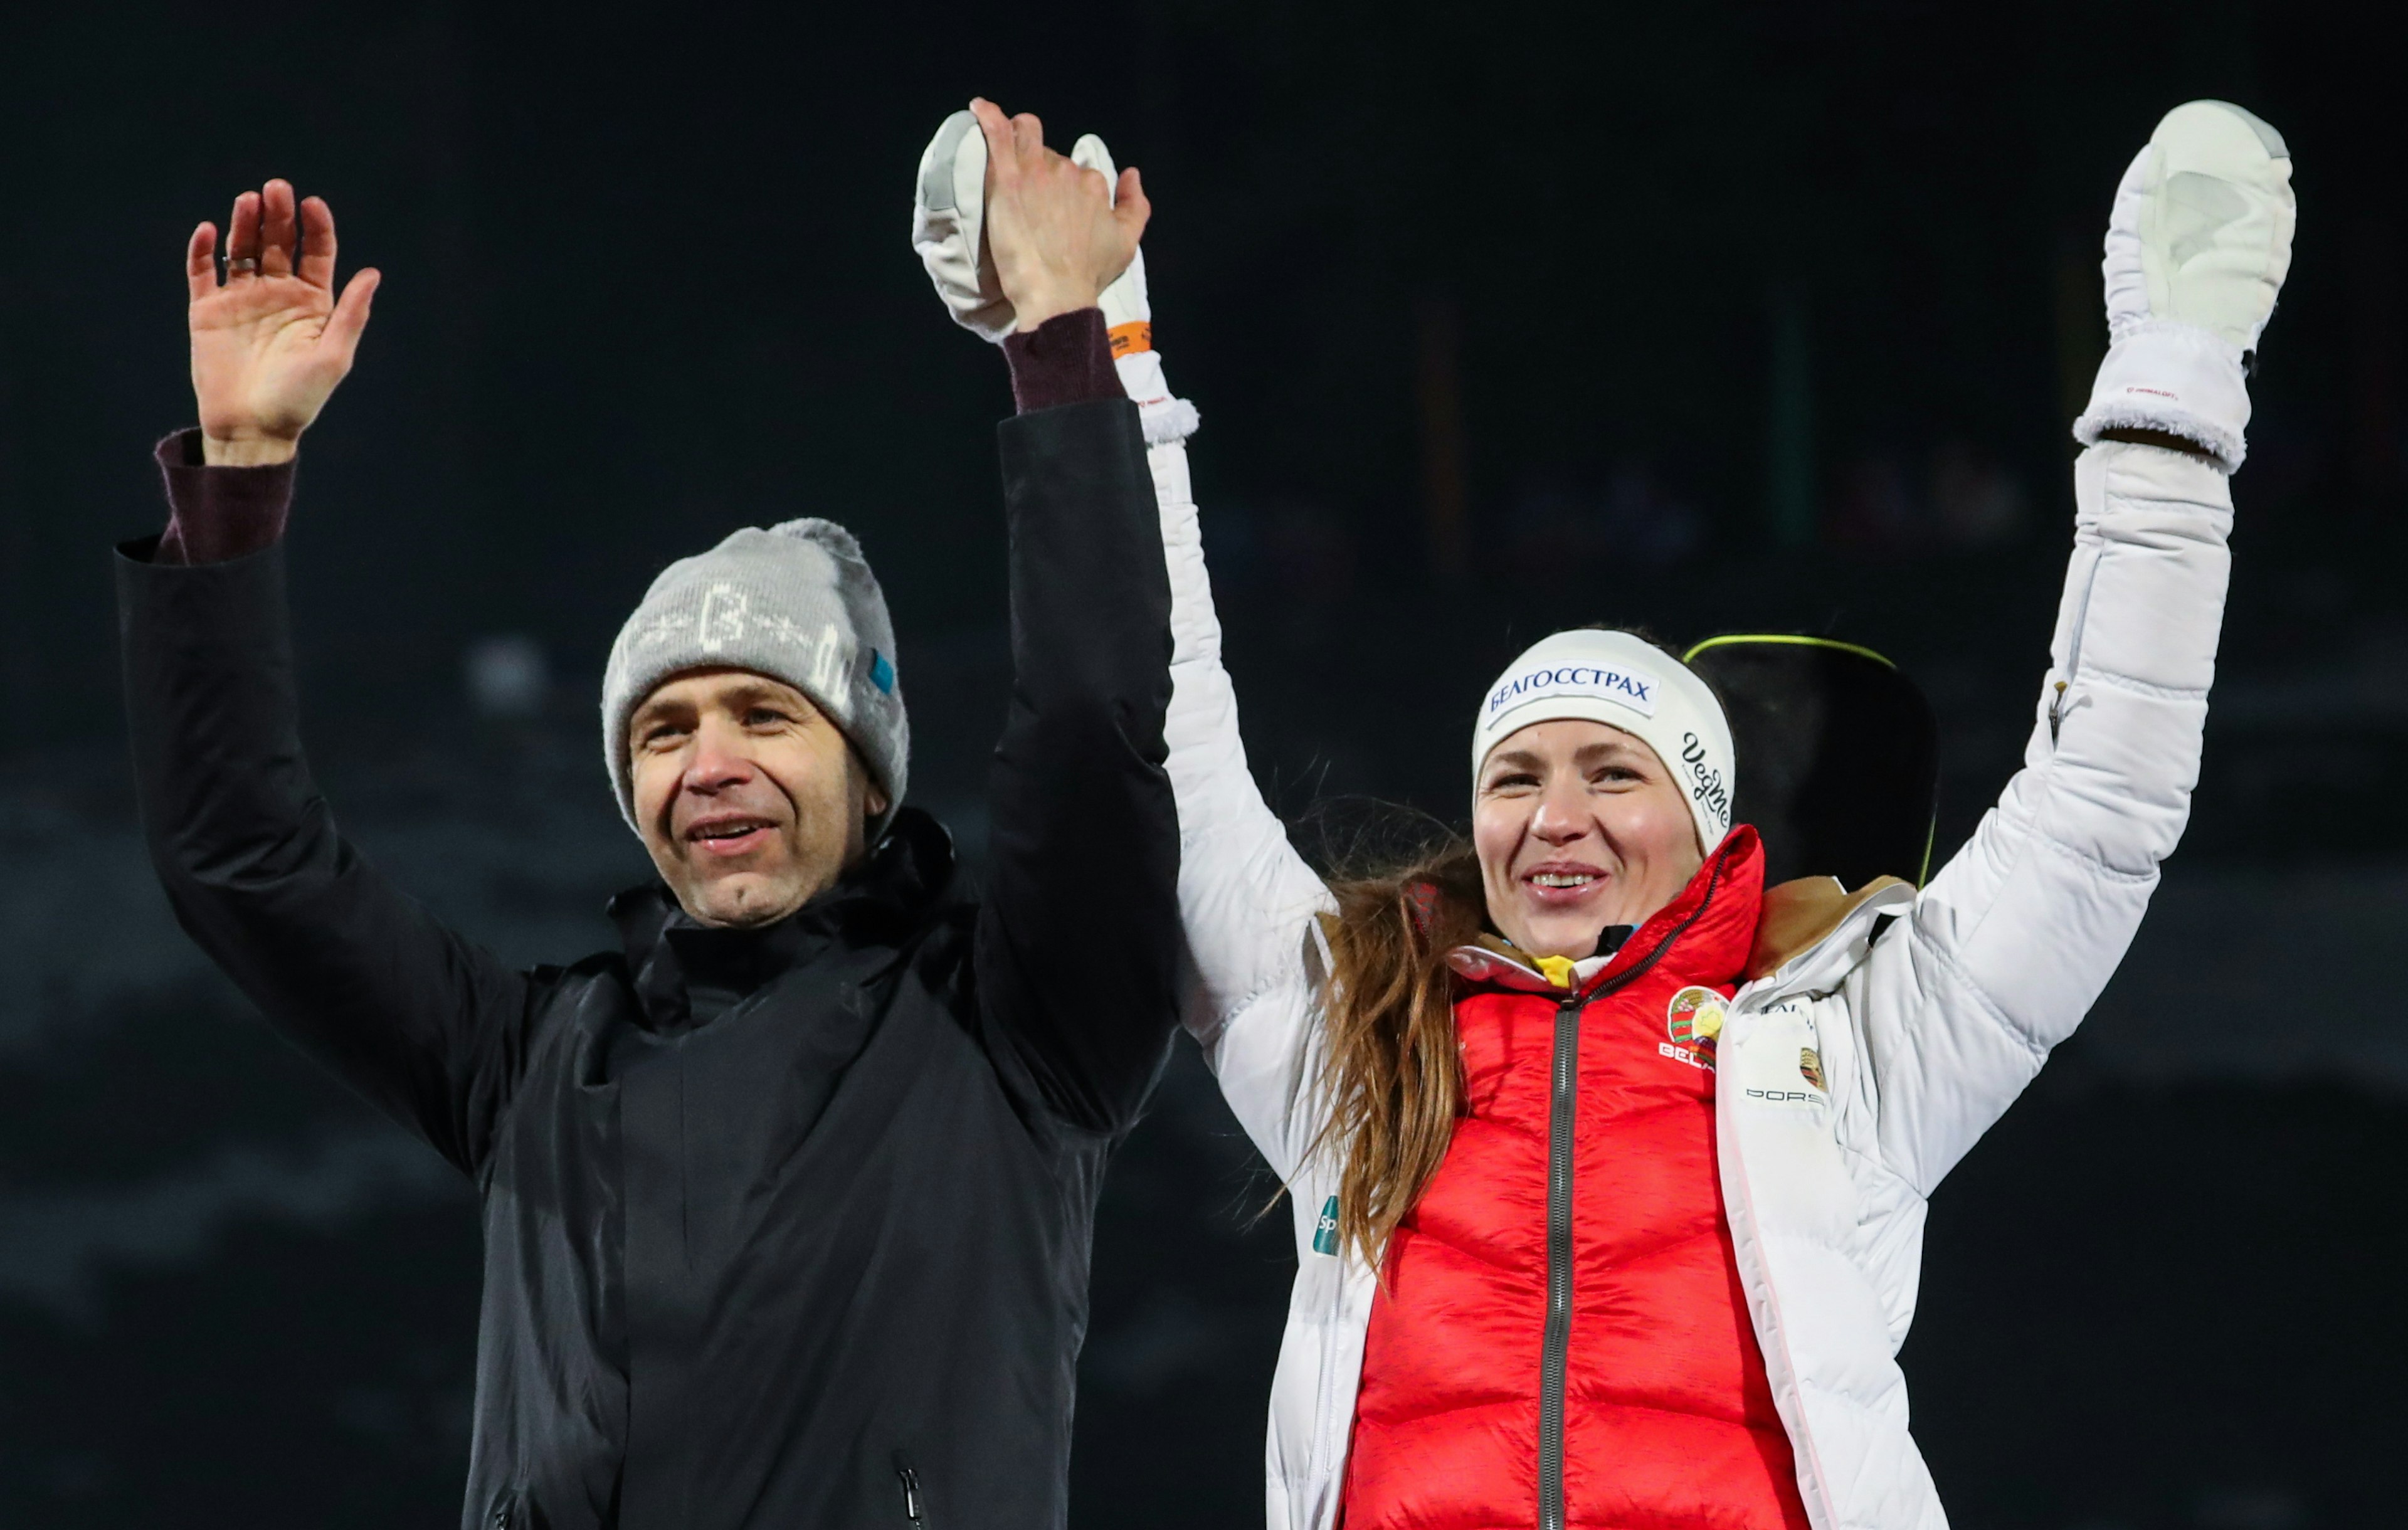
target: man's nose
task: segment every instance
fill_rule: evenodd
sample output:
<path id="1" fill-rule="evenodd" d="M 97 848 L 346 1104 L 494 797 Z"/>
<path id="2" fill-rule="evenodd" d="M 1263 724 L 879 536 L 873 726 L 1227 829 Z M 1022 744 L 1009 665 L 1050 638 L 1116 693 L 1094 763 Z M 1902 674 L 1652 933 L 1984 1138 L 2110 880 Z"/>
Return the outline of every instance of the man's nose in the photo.
<path id="1" fill-rule="evenodd" d="M 695 731 L 694 752 L 688 763 L 681 783 L 685 790 L 709 794 L 745 782 L 752 775 L 752 764 L 726 731 L 707 722 Z"/>

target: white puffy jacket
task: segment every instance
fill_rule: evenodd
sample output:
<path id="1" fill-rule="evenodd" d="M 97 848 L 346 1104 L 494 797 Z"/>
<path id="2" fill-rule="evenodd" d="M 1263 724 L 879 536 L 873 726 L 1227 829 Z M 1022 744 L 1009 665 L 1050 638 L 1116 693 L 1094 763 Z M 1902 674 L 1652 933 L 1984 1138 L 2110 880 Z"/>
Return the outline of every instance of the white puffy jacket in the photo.
<path id="1" fill-rule="evenodd" d="M 2076 543 L 2026 762 L 1967 844 L 1921 892 L 1893 882 L 1828 908 L 1836 922 L 1737 995 L 1723 1032 L 1716 1107 L 1724 1197 L 1752 1319 L 1816 1530 L 1935 1530 L 1946 1521 L 1911 1434 L 1903 1377 L 1894 1358 L 1914 1313 L 1927 1197 L 2080 1022 L 2124 954 L 2189 811 L 2226 589 L 2230 504 L 2226 475 L 2204 459 L 2150 446 L 2101 443 L 2078 459 Z M 1152 449 L 1173 593 L 1174 693 L 1168 722 L 1168 764 L 1182 819 L 1181 905 L 1198 972 L 1187 1021 L 1237 1117 L 1291 1194 L 1298 1268 L 1270 1402 L 1267 1501 L 1269 1530 L 1328 1530 L 1336 1516 L 1376 1275 L 1353 1255 L 1315 1251 L 1321 1208 L 1336 1189 L 1335 1165 L 1311 1151 L 1321 1126 L 1316 994 L 1326 959 L 1316 915 L 1333 906 L 1249 775 L 1201 550 L 1182 444 Z M 1828 1093 L 1798 1090 L 1799 1048 L 1819 1050 Z"/>

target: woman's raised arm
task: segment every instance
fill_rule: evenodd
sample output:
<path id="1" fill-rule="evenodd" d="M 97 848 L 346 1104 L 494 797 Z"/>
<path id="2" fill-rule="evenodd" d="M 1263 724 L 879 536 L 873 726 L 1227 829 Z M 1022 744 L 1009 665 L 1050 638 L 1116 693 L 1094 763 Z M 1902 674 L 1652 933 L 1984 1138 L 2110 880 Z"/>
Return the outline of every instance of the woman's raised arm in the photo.
<path id="1" fill-rule="evenodd" d="M 2240 465 L 2249 410 L 2245 368 L 2288 267 L 2293 214 L 2288 152 L 2271 126 L 2224 102 L 2193 102 L 2168 114 L 2120 185 L 2104 249 L 2111 347 L 2076 435 L 2088 448 L 2075 466 L 2076 541 L 2025 764 L 1971 837 L 1851 979 L 1878 1108 L 1882 1154 L 1918 1192 L 1928 1194 L 2025 1088 L 2053 1049 L 2076 1028 L 2120 963 L 2189 816 L 2226 594 L 2232 510 L 2228 476 Z"/>
<path id="2" fill-rule="evenodd" d="M 1123 354 L 1116 365 L 1149 422 L 1150 453 L 1170 582 L 1173 690 L 1166 722 L 1168 770 L 1181 821 L 1180 908 L 1195 967 L 1182 1014 L 1237 1116 L 1278 1175 L 1291 1179 L 1321 1129 L 1314 1103 L 1318 991 L 1324 973 L 1318 915 L 1336 907 L 1326 888 L 1293 847 L 1283 825 L 1265 802 L 1247 765 L 1233 684 L 1226 669 L 1184 441 L 1196 423 L 1195 412 L 1169 396 L 1157 354 L 1150 350 Z M 1108 319 L 1120 335 L 1127 324 L 1148 324 L 1142 265 L 1104 295 Z"/>

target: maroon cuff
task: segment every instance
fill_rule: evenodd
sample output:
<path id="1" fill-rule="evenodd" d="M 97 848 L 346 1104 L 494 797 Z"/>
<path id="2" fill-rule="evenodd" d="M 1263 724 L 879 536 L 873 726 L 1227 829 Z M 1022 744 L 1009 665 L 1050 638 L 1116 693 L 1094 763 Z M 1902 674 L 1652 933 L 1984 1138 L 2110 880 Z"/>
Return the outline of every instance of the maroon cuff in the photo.
<path id="1" fill-rule="evenodd" d="M 1010 366 L 1017 412 L 1024 414 L 1054 407 L 1125 396 L 1111 353 L 1103 313 L 1098 307 L 1062 313 L 1043 322 L 1034 331 L 1008 335 L 1001 344 Z"/>
<path id="2" fill-rule="evenodd" d="M 226 562 L 257 552 L 280 540 L 285 528 L 294 489 L 295 461 L 265 466 L 207 466 L 202 461 L 200 430 L 193 427 L 160 440 L 154 452 L 165 479 L 171 516 L 150 561 L 163 565 L 201 565 Z"/>

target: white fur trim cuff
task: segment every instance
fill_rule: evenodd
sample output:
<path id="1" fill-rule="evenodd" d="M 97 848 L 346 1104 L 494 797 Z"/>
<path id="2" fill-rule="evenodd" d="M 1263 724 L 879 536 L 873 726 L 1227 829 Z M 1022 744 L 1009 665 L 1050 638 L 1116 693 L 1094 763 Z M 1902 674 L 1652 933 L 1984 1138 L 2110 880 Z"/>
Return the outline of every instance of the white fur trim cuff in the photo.
<path id="1" fill-rule="evenodd" d="M 1182 442 L 1200 427 L 1200 413 L 1193 404 L 1183 399 L 1167 398 L 1154 408 L 1140 406 L 1140 420 L 1146 444 L 1150 447 Z"/>
<path id="2" fill-rule="evenodd" d="M 2073 425 L 2072 435 L 2082 445 L 2093 445 L 2110 429 L 2158 430 L 2195 443 L 2214 457 L 2227 474 L 2237 469 L 2245 456 L 2245 430 L 2251 412 L 2240 350 L 2204 328 L 2169 321 L 2151 321 L 2133 326 L 2114 341 L 2100 368 L 2089 405 Z"/>
<path id="3" fill-rule="evenodd" d="M 1151 447 L 1183 441 L 1200 427 L 1200 414 L 1192 403 L 1170 395 L 1157 351 L 1144 350 L 1115 358 L 1114 364 L 1128 396 L 1139 405 L 1145 441 Z"/>

